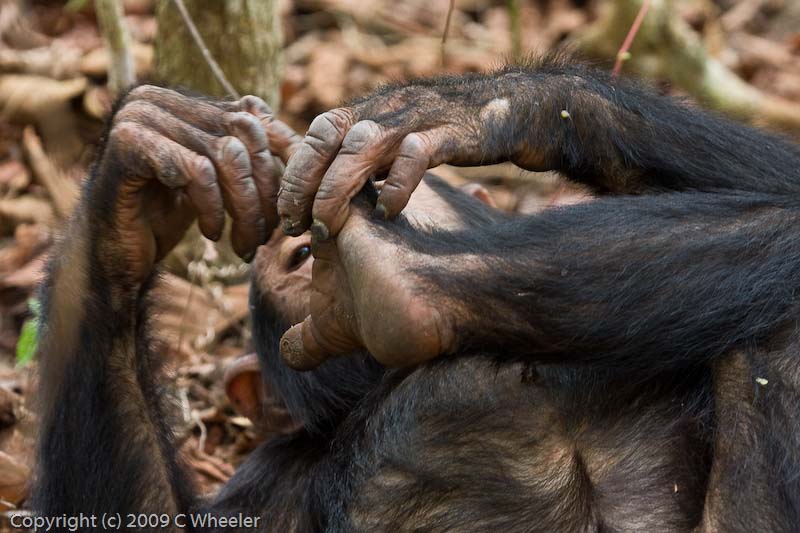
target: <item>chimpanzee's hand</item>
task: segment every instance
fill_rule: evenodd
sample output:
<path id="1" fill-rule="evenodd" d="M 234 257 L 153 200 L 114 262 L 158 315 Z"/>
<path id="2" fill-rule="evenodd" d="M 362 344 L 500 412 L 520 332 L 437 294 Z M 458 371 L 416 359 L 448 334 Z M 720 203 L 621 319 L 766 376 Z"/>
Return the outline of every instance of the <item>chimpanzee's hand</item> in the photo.
<path id="1" fill-rule="evenodd" d="M 308 229 L 314 220 L 317 236 L 324 238 L 337 235 L 348 217 L 350 202 L 370 176 L 389 172 L 378 201 L 376 213 L 387 218 L 394 217 L 404 208 L 426 169 L 444 163 L 459 165 L 489 164 L 515 157 L 515 148 L 502 138 L 509 131 L 510 99 L 502 95 L 514 86 L 507 79 L 501 86 L 498 78 L 465 77 L 384 89 L 350 107 L 335 109 L 317 117 L 312 123 L 306 136 L 287 166 L 278 200 L 278 207 L 284 233 L 298 235 Z"/>
<path id="2" fill-rule="evenodd" d="M 272 152 L 286 161 L 301 139 L 288 126 L 275 120 L 267 105 L 257 97 L 247 96 L 236 102 L 213 102 L 187 97 L 170 90 L 152 86 L 141 86 L 130 92 L 113 119 L 106 144 L 84 198 L 103 259 L 121 268 L 117 274 L 136 284 L 147 278 L 156 262 L 170 251 L 197 217 L 201 232 L 214 241 L 222 235 L 226 210 L 233 220 L 231 240 L 235 252 L 248 261 L 258 247 L 266 240 L 277 223 L 276 200 L 280 177 Z"/>

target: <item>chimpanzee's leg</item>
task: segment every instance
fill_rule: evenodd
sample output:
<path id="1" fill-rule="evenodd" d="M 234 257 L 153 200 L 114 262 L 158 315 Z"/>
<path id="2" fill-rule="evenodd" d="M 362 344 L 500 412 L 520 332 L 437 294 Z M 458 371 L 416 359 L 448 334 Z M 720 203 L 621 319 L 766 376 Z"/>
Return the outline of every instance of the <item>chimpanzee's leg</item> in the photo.
<path id="1" fill-rule="evenodd" d="M 422 232 L 403 223 L 374 223 L 383 229 L 377 234 L 411 252 L 404 259 L 420 293 L 453 321 L 455 342 L 452 353 L 489 352 L 499 358 L 568 364 L 585 364 L 628 374 L 633 382 L 643 383 L 702 365 L 713 364 L 715 415 L 713 462 L 702 525 L 707 531 L 793 531 L 800 522 L 800 428 L 797 415 L 800 402 L 800 373 L 797 294 L 800 287 L 800 240 L 796 235 L 800 206 L 778 195 L 683 192 L 625 198 L 604 197 L 588 204 L 551 210 L 537 216 L 516 218 L 471 228 L 464 232 Z"/>
<path id="2" fill-rule="evenodd" d="M 606 197 L 587 204 L 549 210 L 537 216 L 516 218 L 459 232 L 422 232 L 401 224 L 374 222 L 390 239 L 411 250 L 408 274 L 418 279 L 418 291 L 451 316 L 455 338 L 452 351 L 481 350 L 507 357 L 556 362 L 598 362 L 620 368 L 650 372 L 703 362 L 739 346 L 768 342 L 777 330 L 794 319 L 800 285 L 800 239 L 796 237 L 800 208 L 782 196 L 753 193 L 722 194 L 687 192 L 622 198 Z"/>
<path id="3" fill-rule="evenodd" d="M 360 344 L 385 365 L 402 366 L 448 353 L 489 352 L 505 358 L 543 362 L 596 363 L 651 375 L 663 370 L 701 364 L 736 347 L 769 341 L 777 330 L 794 319 L 800 282 L 800 241 L 795 237 L 800 208 L 784 196 L 759 193 L 686 193 L 601 198 L 587 204 L 554 209 L 535 216 L 503 218 L 497 222 L 456 231 L 416 228 L 409 224 L 372 220 L 360 207 L 334 244 L 316 243 L 310 318 L 299 328 L 292 328 L 284 337 L 284 356 L 304 367 L 320 363 L 330 353 L 343 353 Z M 299 333 L 308 359 L 295 350 Z"/>
<path id="4" fill-rule="evenodd" d="M 258 447 L 238 469 L 236 473 L 215 499 L 203 510 L 197 514 L 201 517 L 206 514 L 217 517 L 229 516 L 236 517 L 240 515 L 258 521 L 249 531 L 322 531 L 326 529 L 326 514 L 317 489 L 323 482 L 325 461 L 329 452 L 330 436 L 312 435 L 302 429 L 290 435 L 276 437 Z M 229 528 L 219 528 L 219 531 L 229 531 Z M 331 483 L 327 490 L 335 490 Z"/>
<path id="5" fill-rule="evenodd" d="M 800 402 L 800 366 L 797 359 L 798 343 L 796 332 L 790 332 L 790 337 L 780 349 L 772 350 L 745 349 L 736 351 L 715 361 L 713 371 L 715 414 L 715 425 L 712 466 L 707 488 L 702 522 L 699 529 L 705 532 L 728 531 L 796 531 L 800 520 L 800 430 L 797 413 Z"/>

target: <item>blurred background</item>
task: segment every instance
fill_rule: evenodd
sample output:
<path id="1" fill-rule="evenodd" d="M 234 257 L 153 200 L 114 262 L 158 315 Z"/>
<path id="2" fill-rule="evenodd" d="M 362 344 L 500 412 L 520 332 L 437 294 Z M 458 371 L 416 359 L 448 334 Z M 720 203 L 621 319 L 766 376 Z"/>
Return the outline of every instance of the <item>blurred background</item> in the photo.
<path id="1" fill-rule="evenodd" d="M 155 81 L 218 97 L 255 94 L 267 100 L 284 120 L 302 133 L 314 116 L 386 82 L 441 73 L 478 72 L 554 50 L 566 50 L 603 68 L 645 78 L 664 93 L 687 96 L 703 106 L 795 138 L 800 137 L 800 0 L 183 0 L 0 0 L 0 513 L 23 506 L 32 469 L 32 440 L 35 436 L 37 287 L 51 244 L 76 203 L 79 188 L 96 151 L 116 94 L 134 82 Z M 252 350 L 247 316 L 248 268 L 233 256 L 225 244 L 212 245 L 193 231 L 167 260 L 157 328 L 177 406 L 176 434 L 201 486 L 211 492 L 227 480 L 242 458 L 273 431 L 231 398 L 248 394 L 248 381 L 224 381 L 224 370 Z M 488 188 L 500 208 L 531 213 L 550 204 L 579 201 L 585 192 L 560 184 L 556 175 L 527 173 L 507 164 L 475 169 L 438 168 L 438 173 L 456 185 L 476 180 Z M 638 30 L 630 46 L 622 46 L 632 27 Z"/>

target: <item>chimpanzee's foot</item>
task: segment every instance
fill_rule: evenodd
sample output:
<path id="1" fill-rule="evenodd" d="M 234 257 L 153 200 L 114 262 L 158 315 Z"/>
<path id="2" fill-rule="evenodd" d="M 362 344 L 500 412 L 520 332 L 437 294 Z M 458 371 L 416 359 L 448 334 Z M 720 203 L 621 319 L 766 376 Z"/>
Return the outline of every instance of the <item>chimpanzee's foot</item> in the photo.
<path id="1" fill-rule="evenodd" d="M 311 314 L 303 323 L 292 328 L 282 339 L 281 350 L 288 365 L 300 369 L 314 368 L 331 355 L 344 354 L 363 346 L 380 362 L 388 366 L 403 366 L 421 363 L 448 351 L 454 340 L 453 327 L 454 315 L 437 292 L 425 287 L 414 273 L 415 269 L 434 265 L 432 257 L 410 250 L 393 239 L 391 231 L 378 230 L 366 209 L 354 209 L 337 238 L 324 241 L 316 237 L 312 246 L 314 253 L 311 305 Z"/>

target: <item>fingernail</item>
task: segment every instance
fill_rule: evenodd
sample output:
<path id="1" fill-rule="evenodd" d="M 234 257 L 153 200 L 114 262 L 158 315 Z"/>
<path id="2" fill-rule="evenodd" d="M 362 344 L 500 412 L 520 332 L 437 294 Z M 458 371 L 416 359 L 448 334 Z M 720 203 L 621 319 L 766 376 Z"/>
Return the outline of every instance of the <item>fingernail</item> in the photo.
<path id="1" fill-rule="evenodd" d="M 295 225 L 291 219 L 287 218 L 283 218 L 282 223 L 282 229 L 284 233 L 288 235 L 292 235 L 294 230 Z"/>
<path id="2" fill-rule="evenodd" d="M 326 225 L 322 222 L 318 220 L 314 220 L 312 224 L 310 229 L 313 237 L 316 241 L 321 242 L 325 242 L 330 238 L 330 234 L 329 230 Z"/>
<path id="3" fill-rule="evenodd" d="M 380 202 L 378 202 L 374 211 L 374 216 L 382 220 L 388 220 L 388 213 L 386 208 L 384 204 Z"/>

